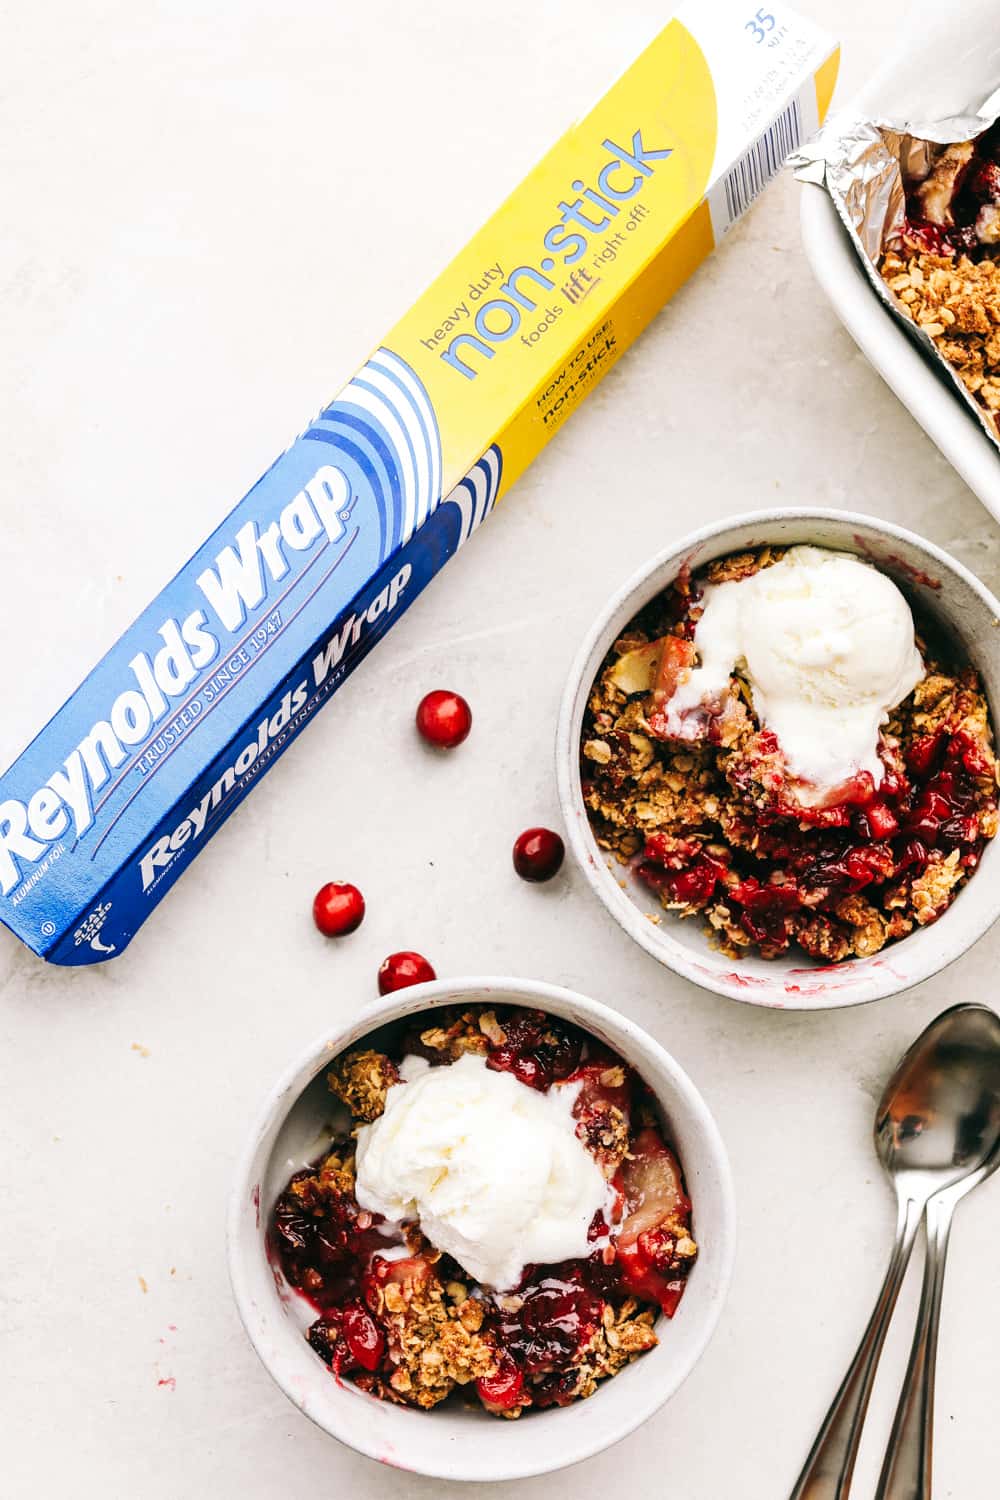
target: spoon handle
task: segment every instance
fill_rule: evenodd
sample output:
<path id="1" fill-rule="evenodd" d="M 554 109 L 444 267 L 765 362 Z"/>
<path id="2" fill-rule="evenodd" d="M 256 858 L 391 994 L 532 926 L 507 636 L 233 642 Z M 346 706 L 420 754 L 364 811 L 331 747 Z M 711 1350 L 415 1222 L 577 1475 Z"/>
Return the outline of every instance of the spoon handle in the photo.
<path id="1" fill-rule="evenodd" d="M 948 1194 L 929 1199 L 926 1209 L 927 1231 L 927 1252 L 917 1324 L 904 1382 L 876 1493 L 876 1500 L 930 1500 L 931 1493 L 935 1367 L 943 1284 L 950 1230 L 956 1199 Z"/>
<path id="2" fill-rule="evenodd" d="M 923 1203 L 900 1198 L 895 1247 L 873 1314 L 850 1367 L 817 1436 L 804 1468 L 788 1500 L 847 1500 L 862 1429 L 876 1370 L 887 1330 L 920 1223 Z"/>

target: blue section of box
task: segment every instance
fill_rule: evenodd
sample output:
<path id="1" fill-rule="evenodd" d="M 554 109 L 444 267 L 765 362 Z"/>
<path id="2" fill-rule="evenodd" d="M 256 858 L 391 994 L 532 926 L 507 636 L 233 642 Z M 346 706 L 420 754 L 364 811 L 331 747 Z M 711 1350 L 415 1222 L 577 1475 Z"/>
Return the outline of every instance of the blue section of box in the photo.
<path id="1" fill-rule="evenodd" d="M 0 919 L 37 953 L 62 965 L 98 962 L 120 952 L 168 889 L 283 750 L 489 512 L 499 490 L 502 457 L 494 445 L 450 496 L 441 498 L 441 446 L 433 411 L 420 381 L 399 357 L 382 348 L 264 476 L 111 650 L 0 781 Z"/>

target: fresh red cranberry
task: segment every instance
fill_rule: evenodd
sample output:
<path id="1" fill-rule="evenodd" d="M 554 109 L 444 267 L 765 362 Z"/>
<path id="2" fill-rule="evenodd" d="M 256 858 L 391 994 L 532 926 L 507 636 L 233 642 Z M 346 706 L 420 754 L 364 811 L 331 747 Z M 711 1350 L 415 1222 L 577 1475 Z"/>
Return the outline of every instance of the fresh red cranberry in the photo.
<path id="1" fill-rule="evenodd" d="M 421 954 L 411 951 L 403 951 L 389 955 L 383 962 L 378 971 L 378 986 L 380 995 L 384 996 L 400 989 L 434 980 L 438 976 L 431 965 Z"/>
<path id="2" fill-rule="evenodd" d="M 313 904 L 313 916 L 316 927 L 327 937 L 339 937 L 354 932 L 360 925 L 365 915 L 365 900 L 359 889 L 352 884 L 341 882 L 327 882 L 316 894 Z"/>
<path id="3" fill-rule="evenodd" d="M 433 690 L 422 699 L 416 711 L 416 725 L 421 736 L 430 744 L 438 748 L 453 749 L 459 745 L 467 738 L 472 726 L 471 710 L 466 700 L 456 693 L 446 690 Z"/>
<path id="4" fill-rule="evenodd" d="M 541 827 L 526 829 L 516 840 L 513 850 L 513 861 L 516 872 L 523 879 L 530 882 L 539 883 L 552 879 L 558 872 L 563 862 L 565 850 L 562 838 L 554 831 Z"/>

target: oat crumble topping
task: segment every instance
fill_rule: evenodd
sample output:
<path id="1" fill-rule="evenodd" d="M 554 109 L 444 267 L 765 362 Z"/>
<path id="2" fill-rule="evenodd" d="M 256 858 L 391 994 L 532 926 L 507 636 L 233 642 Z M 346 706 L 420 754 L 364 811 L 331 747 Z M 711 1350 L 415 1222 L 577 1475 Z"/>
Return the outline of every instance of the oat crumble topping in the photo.
<path id="1" fill-rule="evenodd" d="M 921 252 L 889 251 L 882 259 L 881 272 L 905 314 L 927 334 L 995 425 L 1000 411 L 1000 264 L 989 258 L 975 263 L 964 256 L 958 258 Z"/>
<path id="2" fill-rule="evenodd" d="M 357 1050 L 349 1053 L 336 1061 L 328 1076 L 328 1083 L 331 1090 L 348 1108 L 358 1123 L 370 1123 L 383 1114 L 387 1089 L 399 1080 L 399 1074 L 394 1064 L 384 1055 L 372 1050 Z"/>
<path id="3" fill-rule="evenodd" d="M 374 1278 L 369 1308 L 387 1332 L 389 1352 L 394 1368 L 388 1382 L 394 1392 L 414 1404 L 428 1409 L 446 1398 L 455 1387 L 495 1373 L 499 1359 L 492 1338 L 481 1333 L 484 1315 L 483 1306 L 467 1296 L 458 1301 L 452 1299 L 434 1270 L 423 1257 L 410 1261 L 382 1262 L 386 1276 Z"/>

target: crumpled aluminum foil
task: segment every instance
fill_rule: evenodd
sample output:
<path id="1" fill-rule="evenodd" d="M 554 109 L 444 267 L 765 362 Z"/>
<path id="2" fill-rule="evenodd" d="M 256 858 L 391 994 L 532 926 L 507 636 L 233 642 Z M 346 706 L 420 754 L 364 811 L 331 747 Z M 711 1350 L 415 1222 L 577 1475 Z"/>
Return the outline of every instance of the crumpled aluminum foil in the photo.
<path id="1" fill-rule="evenodd" d="M 941 146 L 974 139 L 1000 118 L 1000 88 L 995 88 L 975 111 L 937 120 L 863 118 L 859 112 L 841 112 L 831 117 L 816 137 L 793 153 L 789 160 L 797 178 L 826 188 L 877 294 L 939 371 L 943 373 L 994 444 L 1000 448 L 997 428 L 926 333 L 911 321 L 877 269 L 889 241 L 901 230 L 905 212 L 904 179 L 925 176 Z"/>

